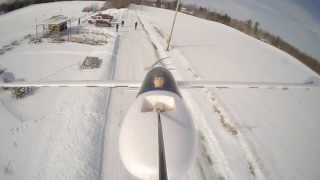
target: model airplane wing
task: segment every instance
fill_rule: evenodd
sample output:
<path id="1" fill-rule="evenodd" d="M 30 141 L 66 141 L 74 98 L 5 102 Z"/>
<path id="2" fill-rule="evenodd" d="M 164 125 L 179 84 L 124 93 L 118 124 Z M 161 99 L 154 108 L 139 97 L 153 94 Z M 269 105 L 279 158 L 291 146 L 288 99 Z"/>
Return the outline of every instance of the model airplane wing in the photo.
<path id="1" fill-rule="evenodd" d="M 73 80 L 71 81 L 30 81 L 28 82 L 24 81 L 20 82 L 0 83 L 0 87 L 8 87 L 6 88 L 15 87 L 105 87 L 110 88 L 129 87 L 133 87 L 139 88 L 142 82 L 138 81 L 108 81 L 88 80 Z"/>
<path id="2" fill-rule="evenodd" d="M 183 88 L 261 88 L 265 89 L 270 88 L 309 88 L 320 87 L 320 84 L 317 84 L 313 82 L 303 83 L 292 83 L 272 82 L 245 82 L 225 81 L 177 81 L 177 83 L 178 87 Z"/>
<path id="3" fill-rule="evenodd" d="M 96 87 L 117 88 L 125 87 L 130 88 L 138 88 L 142 85 L 142 81 L 135 81 L 113 80 L 102 81 L 98 80 L 73 80 L 71 81 L 20 81 L 5 83 L 4 82 L 0 83 L 0 87 L 6 88 L 19 87 Z M 311 82 L 303 83 L 292 83 L 270 82 L 241 82 L 211 81 L 177 81 L 177 86 L 182 89 L 208 88 L 264 88 L 262 89 L 272 88 L 320 88 L 320 83 Z"/>

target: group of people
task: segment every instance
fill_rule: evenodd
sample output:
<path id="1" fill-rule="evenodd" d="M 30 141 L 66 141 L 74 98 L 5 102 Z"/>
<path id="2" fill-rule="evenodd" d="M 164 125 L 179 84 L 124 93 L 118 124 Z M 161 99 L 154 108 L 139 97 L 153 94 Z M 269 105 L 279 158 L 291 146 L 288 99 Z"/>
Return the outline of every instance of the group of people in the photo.
<path id="1" fill-rule="evenodd" d="M 138 24 L 137 20 L 134 24 L 135 30 L 137 29 Z M 116 26 L 116 32 L 118 32 L 119 28 L 119 23 L 117 23 Z M 125 22 L 123 19 L 121 22 L 121 26 L 123 27 L 125 23 Z"/>

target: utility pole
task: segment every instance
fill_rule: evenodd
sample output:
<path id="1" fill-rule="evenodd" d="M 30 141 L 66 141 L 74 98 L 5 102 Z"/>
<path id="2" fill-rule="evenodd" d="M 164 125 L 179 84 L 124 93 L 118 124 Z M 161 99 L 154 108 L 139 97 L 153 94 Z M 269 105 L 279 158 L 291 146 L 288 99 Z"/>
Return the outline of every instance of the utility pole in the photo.
<path id="1" fill-rule="evenodd" d="M 157 110 L 158 122 L 158 140 L 159 148 L 158 152 L 159 162 L 159 180 L 168 180 L 167 170 L 166 163 L 165 151 L 164 140 L 163 132 L 162 127 L 161 115 L 159 114 L 162 112 L 158 111 Z"/>
<path id="2" fill-rule="evenodd" d="M 180 1 L 182 0 L 178 0 L 175 13 L 172 25 L 170 32 L 169 39 L 168 40 L 167 49 L 165 50 L 169 51 L 170 45 L 172 38 L 173 31 L 176 20 L 176 19 L 178 12 L 180 4 Z"/>
<path id="3" fill-rule="evenodd" d="M 36 23 L 36 39 L 38 39 L 38 25 Z"/>
<path id="4" fill-rule="evenodd" d="M 72 35 L 71 29 L 72 31 L 71 23 L 71 19 L 67 20 L 67 25 L 69 21 L 69 29 L 67 26 L 68 32 L 68 41 L 71 41 L 71 33 Z"/>
<path id="5" fill-rule="evenodd" d="M 37 18 L 35 18 L 36 28 L 36 39 L 38 39 L 38 29 Z"/>

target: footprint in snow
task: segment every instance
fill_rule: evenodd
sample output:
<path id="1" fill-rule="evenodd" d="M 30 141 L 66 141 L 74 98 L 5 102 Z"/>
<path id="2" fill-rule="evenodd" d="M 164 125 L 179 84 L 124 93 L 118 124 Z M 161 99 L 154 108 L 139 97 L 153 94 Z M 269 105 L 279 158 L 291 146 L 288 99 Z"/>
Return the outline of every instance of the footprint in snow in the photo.
<path id="1" fill-rule="evenodd" d="M 3 169 L 3 173 L 6 175 L 13 175 L 14 173 L 14 165 L 12 161 L 9 161 L 5 167 Z"/>
<path id="2" fill-rule="evenodd" d="M 13 147 L 17 148 L 18 146 L 18 144 L 15 140 L 13 143 Z"/>

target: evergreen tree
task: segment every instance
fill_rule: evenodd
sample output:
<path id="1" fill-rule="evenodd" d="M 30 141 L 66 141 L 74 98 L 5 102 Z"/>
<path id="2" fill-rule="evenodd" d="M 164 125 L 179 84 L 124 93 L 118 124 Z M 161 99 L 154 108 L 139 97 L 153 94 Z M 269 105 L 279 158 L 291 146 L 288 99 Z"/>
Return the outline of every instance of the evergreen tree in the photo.
<path id="1" fill-rule="evenodd" d="M 278 36 L 272 40 L 271 44 L 276 47 L 279 47 L 280 46 L 280 42 L 281 40 L 279 36 Z"/>
<path id="2" fill-rule="evenodd" d="M 161 5 L 161 0 L 156 0 L 156 7 L 159 7 L 160 9 Z"/>
<path id="3" fill-rule="evenodd" d="M 259 27 L 260 23 L 259 22 L 255 22 L 254 29 L 254 34 L 257 35 L 259 31 Z"/>
<path id="4" fill-rule="evenodd" d="M 231 18 L 228 14 L 224 14 L 226 15 L 222 16 L 222 22 L 227 25 L 228 24 L 231 22 Z"/>
<path id="5" fill-rule="evenodd" d="M 114 8 L 123 8 L 127 7 L 130 3 L 130 1 L 128 0 L 110 0 L 111 4 Z"/>
<path id="6" fill-rule="evenodd" d="M 246 23 L 247 27 L 249 30 L 252 29 L 252 20 L 250 18 Z"/>

